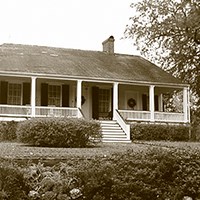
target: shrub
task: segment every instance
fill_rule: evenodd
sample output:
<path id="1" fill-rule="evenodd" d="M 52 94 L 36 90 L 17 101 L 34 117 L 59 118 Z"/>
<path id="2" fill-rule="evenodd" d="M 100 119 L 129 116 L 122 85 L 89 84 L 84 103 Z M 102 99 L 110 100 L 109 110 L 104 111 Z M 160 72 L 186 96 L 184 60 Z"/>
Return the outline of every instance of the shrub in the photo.
<path id="1" fill-rule="evenodd" d="M 95 143 L 100 140 L 101 136 L 100 129 L 100 124 L 93 120 L 89 121 L 82 119 L 58 118 L 37 118 L 21 122 L 18 129 L 17 134 L 21 142 L 27 143 L 33 145 L 39 146 L 58 147 L 85 147 Z"/>
<path id="2" fill-rule="evenodd" d="M 134 140 L 154 140 L 158 141 L 160 140 L 179 141 L 187 141 L 190 139 L 189 136 L 189 128 L 188 126 L 180 125 L 164 125 L 146 124 L 141 124 L 137 123 L 139 124 L 132 124 L 131 127 L 131 139 Z"/>
<path id="3" fill-rule="evenodd" d="M 26 199 L 27 193 L 30 199 L 44 200 L 48 199 L 63 200 L 77 199 L 94 200 L 105 200 L 109 199 L 122 200 L 150 200 L 154 199 L 163 200 L 171 199 L 182 200 L 186 195 L 194 199 L 200 199 L 200 192 L 199 188 L 200 182 L 200 153 L 198 150 L 184 149 L 180 150 L 154 147 L 141 151 L 130 150 L 125 153 L 117 154 L 107 157 L 95 157 L 89 160 L 81 158 L 66 160 L 66 163 L 61 162 L 53 166 L 45 166 L 41 163 L 35 164 L 29 162 L 27 166 L 20 168 L 21 172 L 11 166 L 4 165 L 0 169 L 0 195 L 0 199 Z M 3 168 L 10 168 L 4 172 Z M 24 185 L 24 180 L 26 181 L 26 188 Z M 24 178 L 21 175 L 23 171 Z M 15 198 L 11 197 L 15 194 Z M 18 174 L 20 175 L 18 179 Z"/>
<path id="4" fill-rule="evenodd" d="M 130 151 L 123 155 L 115 155 L 110 158 L 92 161 L 90 164 L 78 169 L 78 173 L 77 175 L 83 182 L 84 188 L 83 193 L 86 200 L 104 200 L 108 199 L 123 200 L 148 200 L 157 199 L 161 200 L 166 199 L 171 199 L 182 200 L 184 196 L 189 196 L 195 199 L 200 199 L 200 193 L 199 187 L 200 181 L 200 155 L 198 151 L 188 153 L 187 151 L 166 150 L 155 148 L 142 152 L 134 152 Z"/>
<path id="5" fill-rule="evenodd" d="M 29 189 L 26 185 L 26 183 L 22 173 L 20 172 L 21 171 L 11 164 L 7 162 L 3 161 L 0 165 L 0 199 L 3 200 L 23 200 L 28 199 L 28 195 Z"/>
<path id="6" fill-rule="evenodd" d="M 18 122 L 13 121 L 9 121 L 5 122 L 1 121 L 0 124 L 0 141 L 12 141 L 16 140 L 17 136 L 16 135 L 17 126 Z"/>

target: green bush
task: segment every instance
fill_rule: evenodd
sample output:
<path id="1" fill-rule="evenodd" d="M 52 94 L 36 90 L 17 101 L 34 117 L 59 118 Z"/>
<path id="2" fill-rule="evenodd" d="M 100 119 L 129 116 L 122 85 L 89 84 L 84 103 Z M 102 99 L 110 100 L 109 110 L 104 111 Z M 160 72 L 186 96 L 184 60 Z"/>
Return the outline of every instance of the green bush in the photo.
<path id="1" fill-rule="evenodd" d="M 3 161 L 0 165 L 0 199 L 3 200 L 23 200 L 28 199 L 28 197 L 29 187 L 27 187 L 26 182 L 23 176 L 23 173 L 13 165 L 7 162 Z"/>
<path id="2" fill-rule="evenodd" d="M 16 135 L 17 126 L 18 122 L 12 121 L 1 121 L 0 124 L 0 141 L 12 141 L 16 140 L 17 136 Z"/>
<path id="3" fill-rule="evenodd" d="M 166 199 L 171 199 L 182 200 L 184 196 L 189 196 L 195 199 L 200 199 L 200 193 L 199 187 L 200 183 L 200 153 L 197 151 L 190 153 L 186 151 L 166 150 L 157 148 L 141 152 L 134 152 L 130 151 L 123 155 L 116 155 L 109 158 L 98 160 L 93 160 L 90 164 L 78 169 L 78 173 L 77 175 L 83 182 L 83 195 L 85 196 L 85 200 L 105 200 L 109 199 L 122 200 L 148 200 L 157 199 L 161 200 Z"/>
<path id="4" fill-rule="evenodd" d="M 66 163 L 61 162 L 53 166 L 45 166 L 41 163 L 36 164 L 28 162 L 28 166 L 24 165 L 20 168 L 6 165 L 1 163 L 0 172 L 0 199 L 17 200 L 26 199 L 27 193 L 30 200 L 48 200 L 52 199 L 59 200 L 81 199 L 88 200 L 106 200 L 110 199 L 121 200 L 153 200 L 151 199 L 165 200 L 169 199 L 182 200 L 186 195 L 194 199 L 200 199 L 200 192 L 199 188 L 200 182 L 200 154 L 199 150 L 184 149 L 180 150 L 154 147 L 141 151 L 128 150 L 126 153 L 116 154 L 106 157 L 96 157 L 89 159 L 78 158 L 66 160 Z"/>
<path id="5" fill-rule="evenodd" d="M 20 141 L 26 143 L 37 146 L 52 147 L 85 147 L 100 141 L 101 136 L 100 129 L 100 124 L 93 120 L 76 119 L 66 118 L 36 118 L 30 120 L 24 121 L 20 123 L 17 132 L 18 137 Z"/>
<path id="6" fill-rule="evenodd" d="M 146 124 L 141 124 L 137 123 L 139 124 L 132 124 L 131 127 L 131 140 L 146 140 L 148 141 L 153 140 L 158 141 L 162 140 L 175 141 L 187 141 L 190 139 L 189 136 L 189 128 L 188 126 L 180 125 L 164 125 Z"/>

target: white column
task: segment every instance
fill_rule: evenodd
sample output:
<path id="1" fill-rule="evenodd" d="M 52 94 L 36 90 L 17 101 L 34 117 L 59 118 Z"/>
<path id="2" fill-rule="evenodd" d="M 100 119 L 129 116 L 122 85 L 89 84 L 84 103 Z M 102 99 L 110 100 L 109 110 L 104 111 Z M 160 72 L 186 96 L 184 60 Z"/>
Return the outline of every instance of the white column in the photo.
<path id="1" fill-rule="evenodd" d="M 119 85 L 116 81 L 113 85 L 113 119 L 115 119 L 115 110 L 118 110 L 118 85 Z"/>
<path id="2" fill-rule="evenodd" d="M 184 118 L 184 122 L 188 122 L 189 119 L 188 114 L 188 107 L 189 103 L 188 98 L 188 89 L 189 88 L 185 87 L 183 89 L 183 108 Z"/>
<path id="3" fill-rule="evenodd" d="M 81 103 L 82 89 L 82 80 L 78 80 L 77 83 L 77 96 L 76 94 L 77 98 L 77 108 L 80 108 L 81 110 Z"/>
<path id="4" fill-rule="evenodd" d="M 159 111 L 163 112 L 163 94 L 162 93 L 160 95 L 159 102 L 160 106 L 159 104 Z"/>
<path id="5" fill-rule="evenodd" d="M 154 97 L 154 88 L 155 86 L 154 85 L 150 85 L 149 88 L 149 102 L 150 116 L 150 121 L 155 121 L 154 118 L 155 105 L 154 100 L 155 102 Z"/>
<path id="6" fill-rule="evenodd" d="M 35 113 L 36 99 L 36 77 L 31 77 L 31 113 L 32 117 L 35 117 Z"/>

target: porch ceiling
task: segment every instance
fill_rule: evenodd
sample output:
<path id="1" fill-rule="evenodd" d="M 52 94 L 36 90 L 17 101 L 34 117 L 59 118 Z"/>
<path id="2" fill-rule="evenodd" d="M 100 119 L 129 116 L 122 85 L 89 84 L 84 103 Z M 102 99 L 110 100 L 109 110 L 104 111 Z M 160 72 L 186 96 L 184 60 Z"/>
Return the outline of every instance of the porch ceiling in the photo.
<path id="1" fill-rule="evenodd" d="M 58 48 L 37 46 L 13 44 L 5 44 L 0 46 L 0 72 L 27 73 L 37 74 L 56 75 L 80 77 L 86 77 L 89 79 L 101 79 L 117 81 L 117 80 L 128 81 L 157 83 L 168 84 L 175 84 L 182 85 L 181 81 L 175 78 L 155 65 L 150 62 L 139 56 L 128 55 L 122 54 L 109 54 L 104 52 L 79 50 Z"/>

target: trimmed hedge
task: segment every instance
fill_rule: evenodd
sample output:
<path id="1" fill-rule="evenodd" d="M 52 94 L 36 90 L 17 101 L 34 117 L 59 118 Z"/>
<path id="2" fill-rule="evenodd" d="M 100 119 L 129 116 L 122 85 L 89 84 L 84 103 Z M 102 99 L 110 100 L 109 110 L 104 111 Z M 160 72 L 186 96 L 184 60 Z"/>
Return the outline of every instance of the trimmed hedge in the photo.
<path id="1" fill-rule="evenodd" d="M 16 133 L 18 122 L 12 121 L 0 121 L 0 141 L 15 141 L 17 138 Z"/>
<path id="2" fill-rule="evenodd" d="M 162 140 L 175 141 L 187 141 L 190 139 L 189 128 L 188 126 L 180 125 L 165 125 L 147 124 L 142 124 L 136 123 L 138 124 L 131 124 L 131 140 L 144 140 L 148 141 L 153 140 L 158 141 Z"/>
<path id="3" fill-rule="evenodd" d="M 21 142 L 36 146 L 51 147 L 85 147 L 100 141 L 101 137 L 100 128 L 100 124 L 94 120 L 90 120 L 66 118 L 36 118 L 24 121 L 20 123 L 17 132 L 18 137 Z"/>

